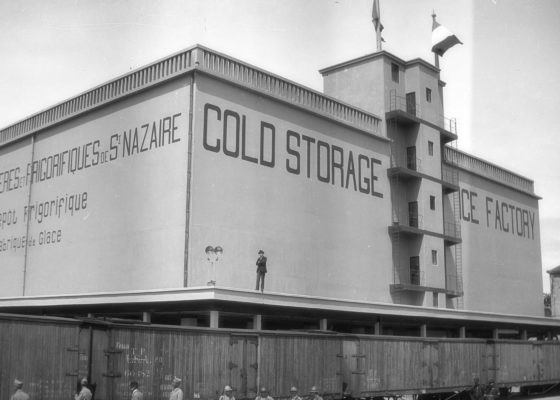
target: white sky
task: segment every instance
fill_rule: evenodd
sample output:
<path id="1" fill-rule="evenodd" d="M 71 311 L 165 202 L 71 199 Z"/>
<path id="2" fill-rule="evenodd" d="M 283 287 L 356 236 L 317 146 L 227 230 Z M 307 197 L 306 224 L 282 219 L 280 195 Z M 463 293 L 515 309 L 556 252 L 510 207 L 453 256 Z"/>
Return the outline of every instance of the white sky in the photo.
<path id="1" fill-rule="evenodd" d="M 375 51 L 375 36 L 371 18 L 372 0 L 22 0 L 18 1 L 0 0 L 0 127 L 4 127 L 31 114 L 119 75 L 194 44 L 199 43 L 317 90 L 323 90 L 319 69 Z M 465 44 L 451 49 L 441 60 L 442 78 L 447 84 L 444 94 L 446 116 L 458 118 L 459 148 L 534 180 L 537 194 L 541 196 L 540 213 L 543 271 L 560 265 L 560 169 L 553 165 L 560 148 L 560 130 L 555 113 L 560 111 L 560 75 L 557 71 L 560 53 L 560 0 L 380 0 L 385 49 L 404 59 L 420 57 L 433 63 L 431 50 L 431 11 L 436 10 L 438 21 L 457 35 Z M 544 290 L 549 291 L 548 275 L 543 275 Z"/>

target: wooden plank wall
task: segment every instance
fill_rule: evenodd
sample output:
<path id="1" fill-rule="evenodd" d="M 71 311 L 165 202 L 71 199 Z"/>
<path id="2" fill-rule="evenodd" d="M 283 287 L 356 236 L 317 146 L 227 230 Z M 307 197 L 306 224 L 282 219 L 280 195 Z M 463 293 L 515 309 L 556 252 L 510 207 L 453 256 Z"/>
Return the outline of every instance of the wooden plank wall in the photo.
<path id="1" fill-rule="evenodd" d="M 496 374 L 496 382 L 502 383 L 517 382 L 539 382 L 539 355 L 541 346 L 540 342 L 499 341 L 496 341 L 494 349 L 495 353 L 497 367 Z"/>
<path id="2" fill-rule="evenodd" d="M 264 334 L 260 337 L 259 350 L 260 354 L 259 365 L 259 386 L 265 386 L 270 392 L 272 397 L 288 397 L 290 386 L 296 386 L 301 394 L 307 394 L 312 386 L 316 386 L 323 395 L 338 394 L 342 393 L 342 380 L 339 374 L 341 355 L 341 339 L 337 337 L 319 336 L 276 335 Z"/>
<path id="3" fill-rule="evenodd" d="M 0 318 L 0 398 L 9 400 L 14 390 L 13 380 L 17 378 L 24 381 L 24 389 L 33 399 L 52 400 L 58 400 L 62 398 L 70 398 L 74 392 L 76 375 L 78 367 L 78 352 L 68 349 L 76 349 L 78 344 L 78 324 L 60 323 L 52 321 L 22 320 L 15 319 L 9 320 Z"/>
<path id="4" fill-rule="evenodd" d="M 541 347 L 540 372 L 540 377 L 541 381 L 553 381 L 555 382 L 560 380 L 560 346 L 557 341 L 553 342 L 546 342 L 542 343 Z"/>
<path id="5" fill-rule="evenodd" d="M 474 340 L 470 341 L 466 340 L 440 340 L 439 345 L 439 377 L 438 381 L 434 382 L 432 387 L 436 388 L 445 387 L 464 387 L 472 385 L 474 377 L 479 377 L 481 382 L 488 382 L 487 345 L 485 340 Z"/>
<path id="6" fill-rule="evenodd" d="M 389 392 L 423 388 L 426 384 L 426 367 L 424 363 L 425 350 L 423 340 L 389 338 L 383 337 L 372 339 L 362 337 L 360 341 L 360 352 L 365 356 L 362 360 L 362 365 L 359 369 L 364 373 L 359 389 L 360 393 L 353 392 L 353 396 L 358 396 L 370 392 L 385 391 Z"/>
<path id="7" fill-rule="evenodd" d="M 112 363 L 111 361 L 113 377 L 106 377 L 107 385 L 112 387 L 112 399 L 125 399 L 131 396 L 128 387 L 131 381 L 137 381 L 145 396 L 151 399 L 168 399 L 172 388 L 172 380 L 176 376 L 183 380 L 181 387 L 187 398 L 216 398 L 221 393 L 224 386 L 231 383 L 232 360 L 237 360 L 231 351 L 235 347 L 230 334 L 213 332 L 197 332 L 182 330 L 156 330 L 144 328 L 133 327 L 129 328 L 114 328 L 111 333 Z"/>
<path id="8" fill-rule="evenodd" d="M 217 399 L 226 384 L 233 386 L 237 400 L 254 398 L 259 386 L 266 386 L 275 399 L 288 398 L 290 386 L 297 386 L 302 394 L 307 394 L 311 386 L 317 386 L 325 398 L 338 397 L 344 390 L 356 397 L 382 393 L 418 393 L 422 391 L 452 390 L 470 386 L 475 375 L 484 383 L 493 378 L 499 385 L 547 382 L 560 382 L 560 343 L 498 340 L 448 339 L 354 335 L 333 335 L 283 332 L 266 332 L 154 326 L 140 326 L 104 323 L 94 323 L 55 319 L 11 318 L 0 315 L 0 398 L 9 398 L 13 390 L 13 381 L 16 377 L 25 380 L 25 389 L 34 400 L 55 400 L 72 397 L 75 392 L 77 378 L 88 375 L 97 386 L 96 400 L 122 400 L 130 398 L 129 383 L 137 380 L 147 399 L 168 400 L 173 376 L 183 379 L 182 387 L 186 398 Z"/>

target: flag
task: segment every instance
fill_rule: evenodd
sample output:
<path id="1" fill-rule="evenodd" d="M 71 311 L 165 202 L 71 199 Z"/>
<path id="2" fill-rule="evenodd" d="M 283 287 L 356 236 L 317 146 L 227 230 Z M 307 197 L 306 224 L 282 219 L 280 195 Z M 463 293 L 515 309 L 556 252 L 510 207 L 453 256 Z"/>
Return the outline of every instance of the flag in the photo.
<path id="1" fill-rule="evenodd" d="M 372 17 L 372 21 L 377 32 L 379 26 L 379 31 L 381 32 L 384 28 L 382 24 L 380 24 L 380 11 L 379 4 L 378 0 L 374 0 L 373 2 Z"/>
<path id="2" fill-rule="evenodd" d="M 463 44 L 458 38 L 445 27 L 439 24 L 436 20 L 436 16 L 437 15 L 433 14 L 432 41 L 432 52 L 436 53 L 437 55 L 442 56 L 448 49 L 457 44 Z"/>

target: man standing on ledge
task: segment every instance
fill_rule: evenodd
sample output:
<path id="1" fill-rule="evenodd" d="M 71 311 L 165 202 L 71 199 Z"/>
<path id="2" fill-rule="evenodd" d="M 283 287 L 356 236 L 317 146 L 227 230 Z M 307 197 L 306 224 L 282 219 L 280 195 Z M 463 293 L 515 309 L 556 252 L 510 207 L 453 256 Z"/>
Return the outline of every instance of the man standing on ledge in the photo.
<path id="1" fill-rule="evenodd" d="M 264 255 L 264 251 L 259 249 L 259 253 L 258 251 L 259 256 L 256 262 L 257 268 L 256 290 L 259 291 L 259 285 L 262 293 L 264 290 L 264 285 L 265 275 L 267 271 L 267 269 L 266 265 L 267 259 Z"/>

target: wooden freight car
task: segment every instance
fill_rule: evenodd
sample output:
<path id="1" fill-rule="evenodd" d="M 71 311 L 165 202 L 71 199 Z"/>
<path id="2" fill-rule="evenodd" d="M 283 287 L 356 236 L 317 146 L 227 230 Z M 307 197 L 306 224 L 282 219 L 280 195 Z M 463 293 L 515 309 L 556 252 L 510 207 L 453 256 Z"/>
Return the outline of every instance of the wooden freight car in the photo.
<path id="1" fill-rule="evenodd" d="M 129 399 L 128 385 L 132 381 L 138 382 L 147 399 L 167 399 L 172 388 L 171 381 L 175 375 L 183 379 L 182 387 L 186 398 L 217 399 L 226 383 L 234 387 L 236 399 L 255 398 L 258 386 L 266 386 L 274 398 L 287 398 L 290 386 L 297 386 L 304 393 L 312 386 L 317 386 L 325 398 L 341 398 L 344 394 L 359 397 L 383 396 L 410 393 L 453 392 L 468 388 L 476 376 L 484 383 L 492 379 L 501 387 L 542 385 L 560 382 L 560 343 L 556 341 L 540 341 L 428 338 L 318 333 L 217 329 L 122 323 L 2 314 L 0 318 L 0 398 L 9 398 L 14 378 L 24 379 L 24 388 L 33 399 L 52 400 L 71 398 L 79 376 L 87 376 L 96 386 L 95 399 L 100 400 Z"/>

